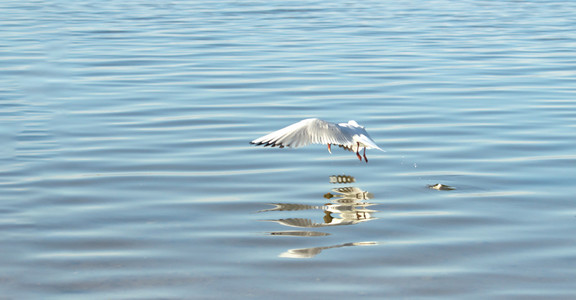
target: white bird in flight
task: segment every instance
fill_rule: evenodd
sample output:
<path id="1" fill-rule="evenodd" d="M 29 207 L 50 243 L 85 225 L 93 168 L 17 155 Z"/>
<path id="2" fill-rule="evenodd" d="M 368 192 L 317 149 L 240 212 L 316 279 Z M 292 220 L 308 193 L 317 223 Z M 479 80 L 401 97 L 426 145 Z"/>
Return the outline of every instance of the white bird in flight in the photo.
<path id="1" fill-rule="evenodd" d="M 362 157 L 359 153 L 360 148 L 364 148 L 363 158 L 367 163 L 366 153 L 366 149 L 377 149 L 384 152 L 384 150 L 378 147 L 366 131 L 364 127 L 359 125 L 356 121 L 351 120 L 347 123 L 342 123 L 336 124 L 315 118 L 310 118 L 298 122 L 264 136 L 253 140 L 251 144 L 276 147 L 277 145 L 281 148 L 288 147 L 296 148 L 310 144 L 326 144 L 331 154 L 331 145 L 336 145 L 347 150 L 355 152 L 360 161 Z"/>

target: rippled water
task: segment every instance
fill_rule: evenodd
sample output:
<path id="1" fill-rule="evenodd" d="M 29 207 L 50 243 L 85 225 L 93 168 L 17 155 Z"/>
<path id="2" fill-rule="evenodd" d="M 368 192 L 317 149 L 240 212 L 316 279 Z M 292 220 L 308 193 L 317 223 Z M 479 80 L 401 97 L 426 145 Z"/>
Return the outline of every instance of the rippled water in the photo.
<path id="1" fill-rule="evenodd" d="M 0 152 L 0 294 L 2 299 L 224 299 L 229 297 L 263 299 L 389 298 L 566 299 L 575 297 L 576 260 L 575 241 L 576 121 L 576 1 L 500 1 L 306 1 L 133 1 L 3 1 L 0 37 Z M 310 116 L 336 122 L 359 121 L 386 152 L 368 151 L 369 163 L 359 162 L 353 154 L 335 148 L 331 156 L 322 145 L 293 150 L 249 146 L 250 140 Z M 437 190 L 427 187 L 438 182 L 455 190 Z"/>

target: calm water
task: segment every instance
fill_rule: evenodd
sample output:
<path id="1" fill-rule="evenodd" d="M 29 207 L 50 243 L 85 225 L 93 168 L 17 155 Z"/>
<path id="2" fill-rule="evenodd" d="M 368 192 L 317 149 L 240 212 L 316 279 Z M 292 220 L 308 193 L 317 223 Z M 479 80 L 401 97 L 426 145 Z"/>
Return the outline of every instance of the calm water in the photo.
<path id="1" fill-rule="evenodd" d="M 568 299 L 576 297 L 576 137 L 576 2 L 567 0 L 489 1 L 340 1 L 289 0 L 275 1 L 23 1 L 0 2 L 0 141 L 0 299 L 343 299 L 361 296 L 369 298 Z M 368 151 L 369 163 L 359 162 L 354 155 L 336 148 L 331 155 L 320 145 L 293 150 L 252 147 L 248 141 L 309 116 L 336 122 L 359 121 L 386 152 Z M 439 183 L 452 186 L 455 190 L 433 190 L 428 185 Z"/>

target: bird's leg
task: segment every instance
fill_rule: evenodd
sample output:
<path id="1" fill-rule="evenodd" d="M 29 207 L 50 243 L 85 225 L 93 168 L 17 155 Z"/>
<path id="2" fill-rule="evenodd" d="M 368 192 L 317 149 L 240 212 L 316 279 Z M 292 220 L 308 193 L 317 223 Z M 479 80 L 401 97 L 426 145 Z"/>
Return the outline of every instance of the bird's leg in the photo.
<path id="1" fill-rule="evenodd" d="M 366 155 L 366 147 L 364 147 L 364 149 L 363 156 L 366 163 L 368 162 Z"/>
<path id="2" fill-rule="evenodd" d="M 362 158 L 360 154 L 359 153 L 359 149 L 360 145 L 359 147 L 359 142 L 357 142 L 357 149 L 356 154 L 360 161 L 362 161 Z"/>
<path id="3" fill-rule="evenodd" d="M 333 153 L 331 151 L 331 144 L 327 144 L 328 149 L 329 153 Z"/>

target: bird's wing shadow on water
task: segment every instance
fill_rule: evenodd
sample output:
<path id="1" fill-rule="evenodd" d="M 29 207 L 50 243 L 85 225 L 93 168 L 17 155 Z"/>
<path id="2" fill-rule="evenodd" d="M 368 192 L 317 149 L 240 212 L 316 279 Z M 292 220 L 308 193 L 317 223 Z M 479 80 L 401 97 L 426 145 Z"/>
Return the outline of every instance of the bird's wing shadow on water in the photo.
<path id="1" fill-rule="evenodd" d="M 374 216 L 378 211 L 369 207 L 376 204 L 367 202 L 367 200 L 372 199 L 374 195 L 355 186 L 346 186 L 331 189 L 328 193 L 324 194 L 324 203 L 327 199 L 331 202 L 320 205 L 314 205 L 291 203 L 269 203 L 274 207 L 258 211 L 258 213 L 285 212 L 295 212 L 300 211 L 318 212 L 322 217 L 322 221 L 318 222 L 308 218 L 302 218 L 294 217 L 275 219 L 265 219 L 259 221 L 274 222 L 287 227 L 304 228 L 321 228 L 348 225 L 352 225 L 378 219 Z M 310 258 L 315 256 L 323 250 L 327 249 L 354 246 L 376 245 L 376 242 L 358 242 L 356 243 L 346 243 L 330 246 L 299 249 L 291 249 L 281 254 L 280 257 L 301 258 Z M 265 233 L 271 236 L 312 237 L 327 236 L 331 234 L 323 232 L 304 230 L 290 231 L 274 231 Z M 335 175 L 330 177 L 330 183 L 337 184 L 347 184 L 355 182 L 354 177 L 346 175 Z"/>

